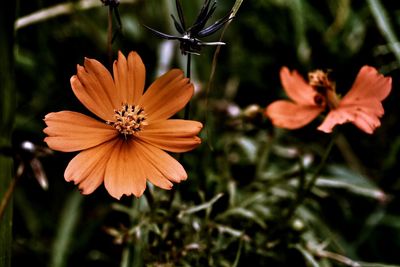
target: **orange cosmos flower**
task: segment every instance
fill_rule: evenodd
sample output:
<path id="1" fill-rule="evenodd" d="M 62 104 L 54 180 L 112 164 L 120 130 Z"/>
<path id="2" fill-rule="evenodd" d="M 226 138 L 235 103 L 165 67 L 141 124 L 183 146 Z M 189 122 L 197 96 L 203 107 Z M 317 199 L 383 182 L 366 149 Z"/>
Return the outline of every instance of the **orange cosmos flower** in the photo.
<path id="1" fill-rule="evenodd" d="M 283 67 L 280 72 L 280 77 L 284 90 L 292 101 L 282 100 L 275 101 L 266 108 L 265 112 L 266 116 L 270 118 L 273 124 L 278 127 L 290 129 L 297 129 L 302 127 L 314 120 L 317 116 L 327 108 L 330 110 L 323 122 L 317 129 L 327 133 L 331 132 L 336 125 L 350 122 L 366 133 L 372 134 L 375 129 L 380 126 L 380 122 L 379 118 L 385 113 L 381 103 L 388 95 L 391 90 L 391 78 L 379 74 L 375 68 L 368 66 L 363 66 L 359 72 L 353 85 L 347 94 L 341 100 L 336 93 L 335 84 L 329 79 L 327 74 L 319 70 L 309 73 L 309 81 L 308 83 L 295 71 L 290 72 L 287 67 Z"/>
<path id="2" fill-rule="evenodd" d="M 145 67 L 139 55 L 132 51 L 127 58 L 119 51 L 118 60 L 114 61 L 113 70 L 114 79 L 104 66 L 96 60 L 85 58 L 84 66 L 77 65 L 77 75 L 72 76 L 70 81 L 73 91 L 79 100 L 92 112 L 99 117 L 101 121 L 73 111 L 63 111 L 47 114 L 44 119 L 47 126 L 44 131 L 48 136 L 45 141 L 51 149 L 65 152 L 82 151 L 69 162 L 64 174 L 66 181 L 74 181 L 79 187 L 83 194 L 90 194 L 103 182 L 110 195 L 118 199 L 123 195 L 134 195 L 138 197 L 142 195 L 146 187 L 146 180 L 163 189 L 171 189 L 173 182 L 179 182 L 187 178 L 187 174 L 180 163 L 164 151 L 177 152 L 185 152 L 193 149 L 201 143 L 200 138 L 196 136 L 202 128 L 202 124 L 195 121 L 175 119 L 168 119 L 184 107 L 193 95 L 194 90 L 193 86 L 180 70 L 176 69 L 170 71 L 160 77 L 143 94 L 145 79 Z"/>

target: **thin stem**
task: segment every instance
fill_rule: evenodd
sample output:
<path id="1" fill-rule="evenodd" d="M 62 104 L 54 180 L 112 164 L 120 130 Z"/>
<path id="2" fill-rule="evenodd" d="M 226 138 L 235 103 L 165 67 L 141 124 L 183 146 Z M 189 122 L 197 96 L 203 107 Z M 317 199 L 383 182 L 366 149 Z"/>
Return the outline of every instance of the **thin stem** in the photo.
<path id="1" fill-rule="evenodd" d="M 0 222 L 8 205 L 15 190 L 17 183 L 22 175 L 16 175 L 11 181 L 8 186 L 7 190 L 2 197 L 0 204 Z"/>
<path id="2" fill-rule="evenodd" d="M 285 221 L 290 221 L 290 220 L 292 217 L 297 208 L 301 203 L 298 202 L 302 202 L 306 191 L 305 189 L 306 179 L 306 175 L 302 161 L 302 160 L 300 157 L 299 160 L 300 169 L 298 173 L 299 181 L 299 183 L 296 194 L 296 201 L 294 201 L 292 205 L 289 209 L 285 217 Z"/>
<path id="3" fill-rule="evenodd" d="M 109 63 L 110 68 L 112 68 L 112 31 L 112 15 L 113 9 L 110 4 L 108 8 L 108 21 L 107 38 L 107 52 Z"/>
<path id="4" fill-rule="evenodd" d="M 189 52 L 187 55 L 187 62 L 186 77 L 189 78 L 190 81 L 191 77 L 191 55 Z M 190 100 L 185 107 L 184 115 L 184 119 L 187 120 L 189 119 L 190 115 Z"/>
<path id="5" fill-rule="evenodd" d="M 244 239 L 242 238 L 240 238 L 238 249 L 236 255 L 235 260 L 232 266 L 233 267 L 237 267 L 239 263 L 241 255 Z"/>
<path id="6" fill-rule="evenodd" d="M 191 55 L 189 52 L 187 55 L 187 60 L 186 77 L 189 78 L 190 81 L 191 77 Z M 190 101 L 189 101 L 186 106 L 184 112 L 184 119 L 187 120 L 190 118 Z M 171 190 L 170 195 L 168 202 L 168 208 L 170 208 L 172 207 L 172 203 L 174 199 L 176 190 Z M 180 162 L 183 160 L 184 156 L 183 152 L 178 155 L 178 161 Z"/>
<path id="7" fill-rule="evenodd" d="M 206 107 L 205 118 L 206 123 L 208 120 L 208 107 L 209 103 L 208 102 L 211 85 L 213 81 L 216 69 L 218 56 L 220 52 L 221 46 L 222 45 L 218 45 L 215 50 L 212 63 L 211 70 L 206 90 L 205 99 L 206 97 L 205 104 Z M 231 14 L 229 19 L 228 21 L 223 28 L 218 42 L 222 42 L 225 32 L 234 18 L 235 18 L 238 11 L 243 2 L 243 0 L 236 0 L 231 10 Z M 215 150 L 214 149 L 212 143 L 212 137 L 209 126 L 207 126 L 205 130 L 206 130 L 206 133 L 208 141 L 207 143 L 211 151 Z"/>
<path id="8" fill-rule="evenodd" d="M 336 132 L 334 132 L 328 145 L 322 157 L 321 161 L 310 180 L 307 184 L 305 181 L 305 174 L 303 170 L 300 174 L 299 183 L 296 199 L 293 204 L 289 209 L 285 217 L 285 221 L 290 221 L 298 207 L 304 202 L 308 195 L 311 191 L 317 180 L 322 170 L 325 166 L 328 158 L 335 142 L 336 136 Z"/>
<path id="9" fill-rule="evenodd" d="M 322 170 L 325 166 L 327 160 L 334 145 L 336 137 L 336 133 L 337 132 L 333 133 L 332 137 L 324 154 L 319 165 L 314 173 L 314 174 L 308 184 L 305 188 L 305 193 L 308 193 L 312 188 L 315 184 Z M 305 197 L 304 195 L 303 199 Z"/>
<path id="10" fill-rule="evenodd" d="M 150 188 L 147 188 L 144 192 L 145 196 L 150 207 L 152 207 L 154 203 L 154 199 L 152 191 L 151 192 Z"/>
<path id="11" fill-rule="evenodd" d="M 265 134 L 266 137 L 264 141 L 265 143 L 262 148 L 259 158 L 259 160 L 256 166 L 256 177 L 261 178 L 265 167 L 266 166 L 268 165 L 269 159 L 270 154 L 272 145 L 273 145 L 273 141 L 266 135 Z"/>

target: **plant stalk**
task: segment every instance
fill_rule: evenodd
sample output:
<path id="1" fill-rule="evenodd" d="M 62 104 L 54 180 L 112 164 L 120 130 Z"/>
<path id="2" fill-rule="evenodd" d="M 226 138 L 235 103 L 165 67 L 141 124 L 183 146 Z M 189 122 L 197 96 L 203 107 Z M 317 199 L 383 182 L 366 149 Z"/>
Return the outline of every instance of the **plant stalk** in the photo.
<path id="1" fill-rule="evenodd" d="M 112 70 L 112 64 L 113 60 L 112 56 L 112 34 L 113 36 L 112 29 L 112 25 L 113 21 L 112 20 L 112 15 L 113 9 L 110 4 L 108 7 L 108 20 L 107 39 L 107 51 L 108 59 L 109 63 L 110 71 Z"/>
<path id="2" fill-rule="evenodd" d="M 0 96 L 0 147 L 11 147 L 11 137 L 14 120 L 16 95 L 14 85 L 14 55 L 13 51 L 14 39 L 14 27 L 16 8 L 16 1 L 10 1 L 7 7 L 0 8 Z M 0 221 L 0 266 L 5 267 L 11 266 L 12 225 L 12 198 L 4 211 L 3 217 Z M 13 163 L 11 158 L 0 155 L 0 199 L 3 200 L 6 196 L 9 187 L 12 182 L 13 172 Z"/>
<path id="3" fill-rule="evenodd" d="M 316 169 L 313 175 L 308 183 L 306 183 L 305 174 L 302 170 L 300 174 L 299 186 L 296 199 L 293 204 L 289 209 L 285 217 L 286 222 L 290 221 L 298 207 L 302 204 L 309 194 L 314 186 L 322 170 L 325 166 L 328 158 L 334 145 L 336 138 L 336 132 L 334 132 L 328 145 L 323 155 L 320 163 Z"/>
<path id="4" fill-rule="evenodd" d="M 191 55 L 189 52 L 187 55 L 186 77 L 190 80 L 191 78 Z M 185 107 L 184 115 L 184 119 L 187 120 L 190 118 L 190 100 Z"/>

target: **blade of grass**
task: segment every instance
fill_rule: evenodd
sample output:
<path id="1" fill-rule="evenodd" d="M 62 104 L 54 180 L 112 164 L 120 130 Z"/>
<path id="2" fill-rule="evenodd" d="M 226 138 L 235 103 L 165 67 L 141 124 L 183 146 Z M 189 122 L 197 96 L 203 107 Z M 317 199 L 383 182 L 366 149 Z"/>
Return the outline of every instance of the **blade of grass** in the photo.
<path id="1" fill-rule="evenodd" d="M 36 11 L 28 15 L 18 18 L 15 22 L 15 28 L 16 30 L 38 23 L 63 15 L 71 14 L 77 10 L 85 10 L 103 6 L 99 0 L 82 0 L 78 2 L 70 2 L 57 4 L 53 6 Z M 138 0 L 121 0 L 121 3 L 134 4 Z"/>
<path id="2" fill-rule="evenodd" d="M 13 56 L 14 34 L 14 25 L 16 6 L 16 1 L 10 1 L 8 8 L 1 8 L 0 11 L 0 94 L 0 146 L 11 146 L 11 137 L 14 118 L 16 94 L 14 88 L 14 75 L 13 68 L 14 60 Z M 3 217 L 0 221 L 0 266 L 5 267 L 11 266 L 12 223 L 12 199 L 5 208 Z M 0 155 L 0 199 L 4 198 L 12 179 L 12 159 Z"/>
<path id="3" fill-rule="evenodd" d="M 399 42 L 391 25 L 389 19 L 389 17 L 385 9 L 380 0 L 367 0 L 368 4 L 369 4 L 370 10 L 374 18 L 381 33 L 388 43 L 389 48 L 393 53 L 400 65 L 400 46 Z"/>
<path id="4" fill-rule="evenodd" d="M 70 245 L 73 238 L 73 234 L 77 225 L 80 216 L 80 205 L 83 199 L 82 195 L 77 191 L 73 191 L 67 199 L 61 215 L 60 222 L 56 235 L 52 250 L 50 267 L 60 267 L 67 266 L 67 257 L 70 250 Z"/>
<path id="5" fill-rule="evenodd" d="M 199 211 L 207 209 L 212 207 L 213 204 L 220 199 L 223 195 L 224 194 L 220 193 L 215 196 L 209 201 L 197 206 L 192 207 L 182 211 L 178 214 L 178 218 L 182 218 L 185 215 L 195 213 Z"/>

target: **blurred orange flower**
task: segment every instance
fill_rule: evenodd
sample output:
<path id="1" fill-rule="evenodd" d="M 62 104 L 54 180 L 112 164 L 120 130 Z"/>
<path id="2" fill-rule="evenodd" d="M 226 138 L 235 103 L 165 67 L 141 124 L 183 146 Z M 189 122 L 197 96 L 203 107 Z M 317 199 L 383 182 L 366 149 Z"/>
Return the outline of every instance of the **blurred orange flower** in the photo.
<path id="1" fill-rule="evenodd" d="M 375 68 L 368 66 L 363 66 L 359 72 L 352 87 L 346 95 L 341 99 L 336 93 L 335 85 L 329 78 L 327 73 L 319 70 L 309 73 L 309 81 L 308 83 L 295 71 L 290 72 L 287 67 L 283 67 L 280 72 L 280 77 L 284 90 L 292 101 L 282 100 L 275 101 L 268 106 L 265 111 L 265 115 L 270 118 L 273 124 L 278 127 L 290 129 L 297 129 L 302 127 L 314 120 L 317 116 L 327 108 L 330 110 L 323 122 L 317 129 L 327 133 L 331 132 L 336 125 L 350 122 L 366 133 L 372 134 L 375 129 L 380 126 L 380 122 L 379 118 L 385 113 L 381 103 L 388 95 L 391 90 L 391 78 L 379 74 Z"/>
<path id="2" fill-rule="evenodd" d="M 77 65 L 77 75 L 72 76 L 70 81 L 73 91 L 82 104 L 98 117 L 101 121 L 73 111 L 63 111 L 47 114 L 44 119 L 47 126 L 43 131 L 49 136 L 44 139 L 49 147 L 55 150 L 66 152 L 82 151 L 69 162 L 64 175 L 66 180 L 78 184 L 83 194 L 90 194 L 103 182 L 110 195 L 118 199 L 123 195 L 134 195 L 138 197 L 142 195 L 146 187 L 147 179 L 156 186 L 165 189 L 171 189 L 174 182 L 179 182 L 187 178 L 187 174 L 181 164 L 163 150 L 177 153 L 189 151 L 198 146 L 202 142 L 197 135 L 202 127 L 201 122 L 169 118 L 184 107 L 193 95 L 194 90 L 193 86 L 180 69 L 174 69 L 159 77 L 143 94 L 145 79 L 145 67 L 139 55 L 134 52 L 129 53 L 128 59 L 120 52 L 113 66 L 113 79 L 109 71 L 97 60 L 85 58 L 84 66 Z"/>

